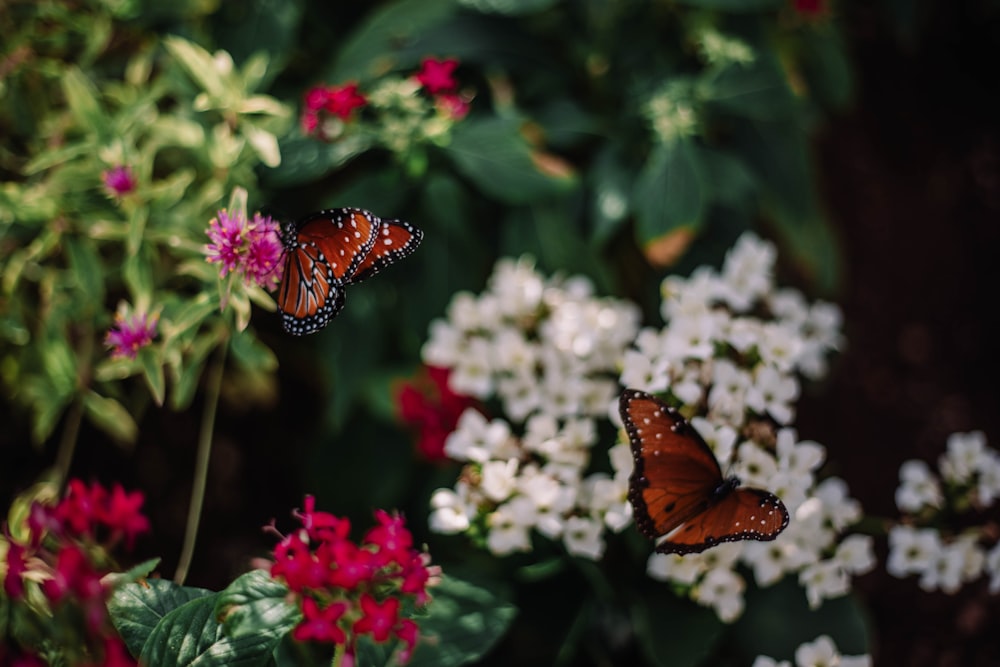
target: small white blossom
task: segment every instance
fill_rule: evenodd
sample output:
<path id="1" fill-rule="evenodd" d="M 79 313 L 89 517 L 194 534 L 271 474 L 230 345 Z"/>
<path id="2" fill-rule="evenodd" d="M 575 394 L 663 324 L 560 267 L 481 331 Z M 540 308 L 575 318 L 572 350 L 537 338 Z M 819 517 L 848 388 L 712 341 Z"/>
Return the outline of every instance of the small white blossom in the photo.
<path id="1" fill-rule="evenodd" d="M 529 551 L 531 547 L 528 528 L 532 523 L 534 517 L 529 514 L 527 506 L 522 502 L 512 502 L 501 506 L 488 516 L 489 533 L 487 537 L 487 544 L 490 551 L 496 555 L 506 555 L 515 551 Z"/>
<path id="2" fill-rule="evenodd" d="M 927 570 L 937 561 L 941 547 L 941 543 L 938 533 L 932 529 L 916 529 L 910 526 L 900 525 L 891 528 L 889 534 L 889 556 L 887 564 L 887 572 L 896 577 L 903 578 L 910 574 L 921 573 Z"/>
<path id="3" fill-rule="evenodd" d="M 841 541 L 836 548 L 833 559 L 842 569 L 851 574 L 861 574 L 871 571 L 876 565 L 872 537 L 864 535 L 850 535 Z"/>
<path id="4" fill-rule="evenodd" d="M 832 639 L 826 635 L 822 635 L 812 642 L 800 645 L 795 652 L 795 662 L 797 667 L 837 667 L 840 662 L 840 655 Z"/>
<path id="5" fill-rule="evenodd" d="M 497 460 L 489 461 L 483 464 L 481 474 L 482 479 L 479 487 L 489 500 L 501 502 L 507 499 L 514 491 L 517 485 L 518 463 L 517 459 L 510 459 L 506 461 Z"/>
<path id="6" fill-rule="evenodd" d="M 473 408 L 468 408 L 460 415 L 455 431 L 448 435 L 445 442 L 444 451 L 453 459 L 460 461 L 471 461 L 484 463 L 494 456 L 506 443 L 510 435 L 509 425 L 501 420 L 488 421 L 479 411 Z"/>
<path id="7" fill-rule="evenodd" d="M 816 562 L 808 566 L 799 573 L 799 582 L 805 587 L 807 600 L 811 609 L 815 609 L 819 607 L 824 599 L 840 597 L 848 593 L 850 589 L 850 581 L 844 569 L 834 560 Z"/>
<path id="8" fill-rule="evenodd" d="M 896 489 L 895 498 L 897 507 L 904 512 L 917 512 L 926 506 L 940 507 L 943 501 L 943 494 L 937 479 L 931 472 L 927 464 L 919 460 L 908 460 L 901 465 L 899 474 L 901 485 Z"/>
<path id="9" fill-rule="evenodd" d="M 986 439 L 982 430 L 966 433 L 953 433 L 948 437 L 946 454 L 941 458 L 939 465 L 942 475 L 946 480 L 957 483 L 967 483 L 979 469 L 983 458 L 986 454 Z"/>
<path id="10" fill-rule="evenodd" d="M 603 525 L 600 521 L 583 517 L 568 517 L 563 534 L 563 541 L 568 552 L 572 555 L 580 556 L 594 560 L 598 560 L 603 554 L 605 546 L 603 535 Z"/>
<path id="11" fill-rule="evenodd" d="M 745 587 L 745 582 L 739 575 L 727 568 L 720 567 L 708 571 L 692 591 L 692 598 L 701 605 L 712 607 L 723 622 L 730 623 L 736 620 L 742 613 L 744 606 L 743 594 Z"/>
<path id="12" fill-rule="evenodd" d="M 671 553 L 672 554 L 653 553 L 647 560 L 646 572 L 651 578 L 663 581 L 673 581 L 687 585 L 693 585 L 704 571 L 701 563 L 695 559 Z"/>
<path id="13" fill-rule="evenodd" d="M 439 489 L 432 495 L 430 503 L 433 508 L 429 518 L 429 523 L 432 531 L 445 534 L 453 534 L 466 531 L 470 526 L 470 520 L 476 511 L 467 500 L 467 486 L 460 483 L 457 487 L 457 492 L 446 489 Z"/>
<path id="14" fill-rule="evenodd" d="M 764 365 L 757 368 L 753 381 L 746 393 L 746 405 L 760 415 L 767 414 L 780 424 L 788 424 L 794 416 L 794 410 L 791 403 L 799 398 L 799 385 L 794 376 L 784 374 L 773 366 Z"/>

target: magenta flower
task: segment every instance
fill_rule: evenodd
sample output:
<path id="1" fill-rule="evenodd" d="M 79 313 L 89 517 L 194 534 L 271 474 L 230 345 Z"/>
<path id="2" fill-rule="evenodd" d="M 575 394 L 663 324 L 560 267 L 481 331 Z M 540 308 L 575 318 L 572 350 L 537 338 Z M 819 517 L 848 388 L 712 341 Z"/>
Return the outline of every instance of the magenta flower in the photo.
<path id="1" fill-rule="evenodd" d="M 457 59 L 452 58 L 443 60 L 432 58 L 425 58 L 421 64 L 421 70 L 416 74 L 416 78 L 430 94 L 435 95 L 439 93 L 452 91 L 458 86 L 452 74 L 459 64 Z"/>
<path id="2" fill-rule="evenodd" d="M 117 166 L 103 172 L 102 176 L 105 187 L 108 193 L 115 198 L 120 198 L 130 193 L 135 190 L 137 183 L 130 166 Z"/>
<path id="3" fill-rule="evenodd" d="M 337 116 L 343 120 L 348 120 L 354 109 L 362 107 L 367 104 L 367 99 L 358 92 L 358 85 L 355 83 L 349 83 L 339 87 L 333 86 L 326 89 L 327 98 L 324 108 L 327 112 Z"/>
<path id="4" fill-rule="evenodd" d="M 129 315 L 119 310 L 115 317 L 115 323 L 107 333 L 105 339 L 105 344 L 111 348 L 112 358 L 124 358 L 135 359 L 137 354 L 140 349 L 150 344 L 155 336 L 158 322 L 158 316 L 145 313 L 138 313 Z"/>
<path id="5" fill-rule="evenodd" d="M 207 234 L 211 242 L 205 246 L 207 262 L 220 264 L 220 278 L 232 272 L 240 273 L 247 284 L 254 283 L 272 291 L 280 283 L 283 267 L 282 258 L 283 252 L 278 223 L 271 218 L 257 213 L 250 222 L 239 212 L 231 213 L 223 208 L 210 222 Z"/>

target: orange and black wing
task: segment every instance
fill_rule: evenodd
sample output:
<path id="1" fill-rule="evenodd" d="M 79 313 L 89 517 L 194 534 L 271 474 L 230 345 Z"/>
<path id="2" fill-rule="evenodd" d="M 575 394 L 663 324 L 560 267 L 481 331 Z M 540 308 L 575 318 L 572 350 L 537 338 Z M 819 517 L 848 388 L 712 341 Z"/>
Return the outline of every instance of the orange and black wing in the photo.
<path id="1" fill-rule="evenodd" d="M 323 328 L 343 307 L 345 295 L 343 285 L 334 275 L 322 251 L 313 242 L 300 242 L 291 249 L 286 249 L 282 282 L 278 295 L 278 306 L 282 314 L 283 328 L 293 335 L 303 335 L 313 333 Z"/>
<path id="2" fill-rule="evenodd" d="M 343 282 L 349 282 L 369 255 L 376 241 L 381 222 L 377 216 L 363 209 L 351 208 L 341 208 L 321 211 L 310 215 L 296 223 L 298 245 L 311 244 L 317 249 L 329 268 L 334 279 Z"/>
<path id="3" fill-rule="evenodd" d="M 620 411 L 630 441 L 634 462 L 628 493 L 638 528 L 647 537 L 654 539 L 666 534 L 708 509 L 723 481 L 720 467 L 712 451 L 697 432 L 678 412 L 656 397 L 637 390 L 626 389 L 620 399 Z"/>
<path id="4" fill-rule="evenodd" d="M 419 245 L 423 237 L 423 232 L 407 222 L 396 220 L 382 220 L 377 230 L 374 244 L 370 251 L 349 279 L 349 283 L 357 283 L 377 273 L 387 266 L 412 253 Z"/>
<path id="5" fill-rule="evenodd" d="M 716 501 L 707 509 L 688 520 L 657 544 L 656 551 L 662 553 L 676 553 L 681 554 L 699 552 L 723 542 L 746 540 L 769 541 L 775 539 L 789 524 L 789 515 L 784 505 L 778 497 L 768 492 L 753 488 L 738 488 L 728 483 L 721 488 Z"/>

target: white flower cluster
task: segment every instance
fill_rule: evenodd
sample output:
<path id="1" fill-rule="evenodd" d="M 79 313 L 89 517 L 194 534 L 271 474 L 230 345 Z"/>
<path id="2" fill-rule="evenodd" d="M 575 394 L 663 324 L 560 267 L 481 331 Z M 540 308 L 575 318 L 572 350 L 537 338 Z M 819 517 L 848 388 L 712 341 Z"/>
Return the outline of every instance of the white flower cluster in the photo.
<path id="1" fill-rule="evenodd" d="M 505 418 L 489 420 L 473 408 L 466 411 L 445 443 L 445 452 L 453 459 L 467 463 L 454 489 L 439 489 L 432 497 L 431 529 L 443 533 L 466 532 L 478 538 L 497 556 L 531 549 L 531 531 L 562 542 L 569 553 L 596 560 L 603 554 L 605 529 L 620 530 L 632 521 L 626 497 L 632 458 L 627 446 L 617 446 L 609 452 L 613 474 L 586 474 L 597 438 L 597 417 L 604 416 L 619 390 L 615 379 L 625 348 L 635 339 L 640 315 L 636 306 L 613 298 L 596 298 L 586 278 L 544 279 L 528 260 L 499 260 L 483 295 L 457 294 L 449 306 L 447 319 L 434 321 L 422 356 L 426 363 L 450 368 L 449 385 L 454 391 L 486 400 L 497 398 Z"/>
<path id="2" fill-rule="evenodd" d="M 841 655 L 831 637 L 827 635 L 822 635 L 813 641 L 804 643 L 796 649 L 794 665 L 798 667 L 871 667 L 872 660 L 870 655 L 851 656 Z M 785 660 L 779 660 L 766 656 L 758 656 L 753 663 L 752 667 L 792 667 L 792 662 Z"/>
<path id="3" fill-rule="evenodd" d="M 747 232 L 727 255 L 720 272 L 703 266 L 686 279 L 671 277 L 664 281 L 662 311 L 667 326 L 659 330 L 642 329 L 633 348 L 626 352 L 621 378 L 622 385 L 667 395 L 686 415 L 713 450 L 723 469 L 732 471 L 744 484 L 772 491 L 782 499 L 793 518 L 788 527 L 775 541 L 731 543 L 688 556 L 653 554 L 646 565 L 650 577 L 686 585 L 693 600 L 713 608 L 723 621 L 733 621 L 742 613 L 745 582 L 736 565 L 747 564 L 759 586 L 771 585 L 789 573 L 797 574 L 812 607 L 849 592 L 851 576 L 875 567 L 871 538 L 855 534 L 840 540 L 842 532 L 861 517 L 861 508 L 840 478 L 816 479 L 815 473 L 826 457 L 825 447 L 813 441 L 800 441 L 790 425 L 799 393 L 798 374 L 817 379 L 826 372 L 826 356 L 841 343 L 840 310 L 830 303 L 808 304 L 797 290 L 775 290 L 773 276 L 774 246 Z"/>
<path id="4" fill-rule="evenodd" d="M 991 593 L 1000 592 L 1000 541 L 987 550 L 982 544 L 986 532 L 973 527 L 958 535 L 943 534 L 935 528 L 914 526 L 922 519 L 933 521 L 939 511 L 947 508 L 956 513 L 989 508 L 1000 496 L 1000 453 L 988 447 L 984 433 L 978 431 L 969 433 L 955 433 L 948 437 L 946 453 L 939 458 L 939 478 L 924 461 L 914 460 L 904 462 L 900 469 L 900 485 L 895 492 L 896 504 L 902 512 L 912 514 L 907 523 L 894 526 L 889 533 L 888 572 L 897 578 L 919 575 L 919 586 L 926 591 L 940 590 L 950 594 L 958 591 L 963 584 L 976 580 L 984 574 L 990 577 L 989 589 Z"/>

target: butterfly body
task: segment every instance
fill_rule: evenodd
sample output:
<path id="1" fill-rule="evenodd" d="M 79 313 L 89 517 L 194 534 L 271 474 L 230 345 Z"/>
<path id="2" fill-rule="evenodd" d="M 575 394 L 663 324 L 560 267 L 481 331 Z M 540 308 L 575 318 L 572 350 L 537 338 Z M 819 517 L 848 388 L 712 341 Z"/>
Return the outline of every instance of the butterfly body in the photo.
<path id="1" fill-rule="evenodd" d="M 411 253 L 422 240 L 422 232 L 408 223 L 396 220 L 382 220 L 369 211 L 355 208 L 341 208 L 321 211 L 283 225 L 281 235 L 285 253 L 283 280 L 278 295 L 278 305 L 285 330 L 294 335 L 310 334 L 322 329 L 344 307 L 346 287 L 368 278 L 395 261 Z"/>
<path id="2" fill-rule="evenodd" d="M 620 412 L 629 437 L 634 463 L 628 494 L 639 530 L 650 539 L 658 539 L 657 552 L 682 554 L 699 552 L 722 542 L 742 540 L 772 540 L 788 525 L 789 515 L 779 498 L 764 490 L 740 487 L 740 480 L 735 477 L 724 478 L 713 452 L 697 431 L 675 410 L 656 397 L 630 388 L 621 395 Z"/>

